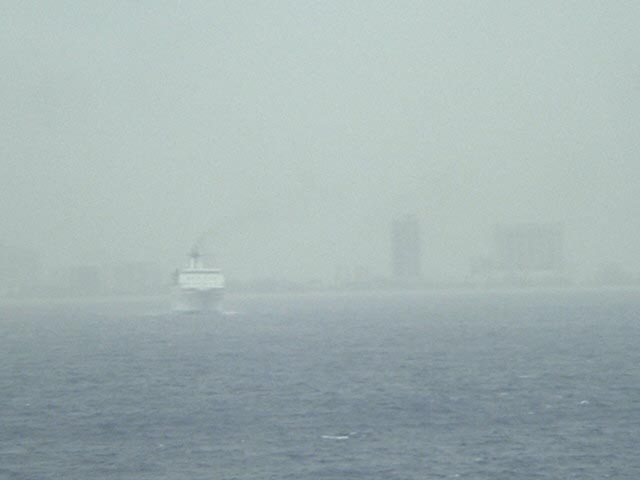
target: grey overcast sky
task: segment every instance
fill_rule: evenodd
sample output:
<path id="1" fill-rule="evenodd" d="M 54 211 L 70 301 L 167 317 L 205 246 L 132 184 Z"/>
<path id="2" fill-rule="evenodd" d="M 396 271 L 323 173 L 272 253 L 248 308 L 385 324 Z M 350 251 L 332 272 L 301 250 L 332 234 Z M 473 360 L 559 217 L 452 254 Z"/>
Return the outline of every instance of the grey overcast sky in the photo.
<path id="1" fill-rule="evenodd" d="M 201 232 L 211 230 L 208 243 L 230 275 L 237 277 L 331 278 L 337 265 L 363 266 L 376 275 L 389 272 L 389 225 L 394 216 L 415 212 L 421 219 L 426 277 L 457 278 L 466 274 L 470 257 L 489 253 L 492 225 L 507 222 L 561 222 L 565 225 L 568 259 L 576 272 L 586 274 L 600 263 L 619 261 L 640 274 L 640 2 L 633 1 L 177 1 L 4 1 L 0 7 L 0 240 L 38 249 L 47 266 L 141 260 L 176 266 Z"/>

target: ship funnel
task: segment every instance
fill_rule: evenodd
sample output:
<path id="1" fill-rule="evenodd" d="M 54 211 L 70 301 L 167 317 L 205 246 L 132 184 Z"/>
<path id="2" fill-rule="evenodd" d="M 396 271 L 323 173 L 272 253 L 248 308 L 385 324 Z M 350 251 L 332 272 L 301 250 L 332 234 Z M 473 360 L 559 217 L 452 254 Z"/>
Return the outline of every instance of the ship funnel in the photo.
<path id="1" fill-rule="evenodd" d="M 195 268 L 202 268 L 202 260 L 201 262 L 202 255 L 199 250 L 197 246 L 194 246 L 191 251 L 189 256 L 190 260 L 190 268 L 194 269 Z"/>

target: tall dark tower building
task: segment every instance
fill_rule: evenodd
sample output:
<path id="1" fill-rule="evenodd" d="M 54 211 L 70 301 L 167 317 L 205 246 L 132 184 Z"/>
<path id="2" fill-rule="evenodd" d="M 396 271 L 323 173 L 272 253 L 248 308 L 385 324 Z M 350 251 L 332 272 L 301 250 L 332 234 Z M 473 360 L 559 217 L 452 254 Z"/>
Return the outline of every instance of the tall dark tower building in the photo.
<path id="1" fill-rule="evenodd" d="M 399 279 L 411 280 L 415 280 L 420 278 L 422 274 L 421 263 L 421 245 L 419 224 L 416 216 L 410 215 L 394 221 L 392 225 L 392 263 L 394 276 Z"/>

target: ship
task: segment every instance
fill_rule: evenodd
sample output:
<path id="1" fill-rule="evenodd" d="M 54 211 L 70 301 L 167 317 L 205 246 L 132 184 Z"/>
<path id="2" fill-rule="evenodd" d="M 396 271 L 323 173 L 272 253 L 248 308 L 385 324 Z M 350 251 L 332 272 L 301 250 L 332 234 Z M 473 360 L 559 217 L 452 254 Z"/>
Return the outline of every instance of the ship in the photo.
<path id="1" fill-rule="evenodd" d="M 198 248 L 194 246 L 189 255 L 189 266 L 175 271 L 171 295 L 172 311 L 186 313 L 195 313 L 218 312 L 223 298 L 225 283 L 224 275 L 220 269 L 205 267 L 202 256 Z"/>

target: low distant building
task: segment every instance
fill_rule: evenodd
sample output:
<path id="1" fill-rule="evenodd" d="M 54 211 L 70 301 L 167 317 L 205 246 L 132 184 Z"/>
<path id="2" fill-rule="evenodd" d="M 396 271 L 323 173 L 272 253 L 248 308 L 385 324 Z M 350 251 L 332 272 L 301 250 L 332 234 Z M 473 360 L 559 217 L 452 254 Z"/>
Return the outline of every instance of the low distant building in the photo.
<path id="1" fill-rule="evenodd" d="M 542 272 L 561 272 L 564 266 L 564 242 L 562 226 L 557 224 L 517 224 L 515 225 L 500 225 L 495 228 L 494 237 L 496 266 L 500 271 L 529 273 Z"/>
<path id="2" fill-rule="evenodd" d="M 37 290 L 42 281 L 42 262 L 40 257 L 37 252 L 29 248 L 4 244 L 0 242 L 0 296 L 11 295 L 28 295 Z"/>
<path id="3" fill-rule="evenodd" d="M 372 285 L 376 283 L 377 279 L 374 278 L 368 268 L 362 265 L 354 265 L 346 266 L 342 266 L 336 267 L 334 282 L 334 286 L 338 288 L 360 288 Z"/>
<path id="4" fill-rule="evenodd" d="M 562 276 L 564 271 L 564 234 L 562 225 L 558 224 L 516 224 L 496 226 L 494 233 L 494 249 L 493 266 L 495 271 L 504 279 L 525 283 L 550 281 Z"/>
<path id="5" fill-rule="evenodd" d="M 472 273 L 475 279 L 492 284 L 533 285 L 538 284 L 553 284 L 566 283 L 564 249 L 564 233 L 562 225 L 551 223 L 528 223 L 499 225 L 495 227 L 493 237 L 493 251 L 490 256 L 477 258 L 472 261 Z"/>
<path id="6" fill-rule="evenodd" d="M 145 262 L 129 262 L 116 265 L 109 269 L 108 278 L 108 288 L 111 292 L 119 294 L 147 294 L 160 292 L 163 287 L 167 283 L 166 276 L 162 274 L 159 267 L 154 264 Z"/>
<path id="7" fill-rule="evenodd" d="M 398 280 L 404 281 L 417 280 L 422 277 L 422 251 L 420 230 L 419 223 L 416 216 L 410 215 L 403 218 L 397 219 L 393 221 L 391 234 L 392 254 L 392 266 L 394 277 Z"/>
<path id="8" fill-rule="evenodd" d="M 104 293 L 105 289 L 105 280 L 103 272 L 100 267 L 91 265 L 70 266 L 67 270 L 67 292 L 74 295 L 94 295 Z"/>
<path id="9" fill-rule="evenodd" d="M 633 274 L 624 268 L 623 264 L 617 263 L 602 264 L 597 270 L 595 274 L 594 281 L 596 285 L 605 286 L 620 286 L 633 284 L 635 281 Z"/>

